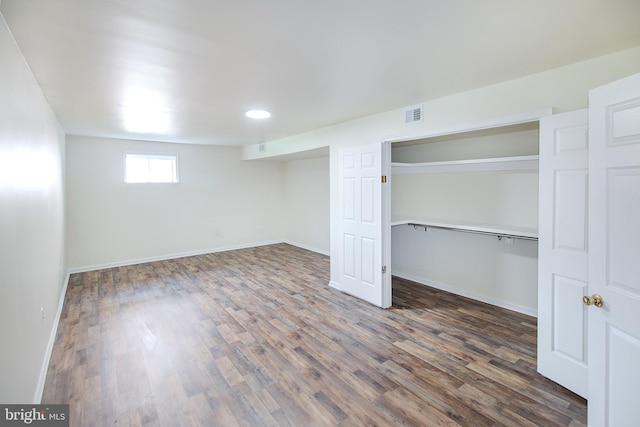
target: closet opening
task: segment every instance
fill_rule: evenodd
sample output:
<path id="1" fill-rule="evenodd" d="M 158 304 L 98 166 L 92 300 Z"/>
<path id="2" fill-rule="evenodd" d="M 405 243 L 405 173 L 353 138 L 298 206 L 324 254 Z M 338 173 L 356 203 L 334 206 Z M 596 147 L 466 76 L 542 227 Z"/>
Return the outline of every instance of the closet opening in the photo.
<path id="1" fill-rule="evenodd" d="M 534 114 L 526 120 L 487 127 L 442 133 L 406 140 L 389 141 L 391 154 L 390 197 L 390 229 L 391 274 L 397 277 L 533 316 L 537 314 L 538 226 L 538 183 L 539 119 L 543 114 Z"/>

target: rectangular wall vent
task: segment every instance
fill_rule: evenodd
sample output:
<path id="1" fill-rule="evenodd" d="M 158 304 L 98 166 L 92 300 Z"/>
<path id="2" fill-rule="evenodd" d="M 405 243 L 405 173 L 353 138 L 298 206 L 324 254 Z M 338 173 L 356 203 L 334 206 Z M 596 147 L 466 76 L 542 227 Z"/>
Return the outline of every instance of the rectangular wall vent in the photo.
<path id="1" fill-rule="evenodd" d="M 418 106 L 412 107 L 409 109 L 405 111 L 405 123 L 423 122 L 423 107 L 424 106 L 420 105 Z"/>

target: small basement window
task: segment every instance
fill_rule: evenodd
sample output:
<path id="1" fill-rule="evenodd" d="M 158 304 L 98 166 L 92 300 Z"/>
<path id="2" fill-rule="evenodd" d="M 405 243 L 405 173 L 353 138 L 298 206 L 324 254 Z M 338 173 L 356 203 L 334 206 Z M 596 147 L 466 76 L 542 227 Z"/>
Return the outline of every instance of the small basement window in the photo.
<path id="1" fill-rule="evenodd" d="M 125 183 L 178 183 L 177 156 L 173 155 L 130 154 L 125 154 Z"/>

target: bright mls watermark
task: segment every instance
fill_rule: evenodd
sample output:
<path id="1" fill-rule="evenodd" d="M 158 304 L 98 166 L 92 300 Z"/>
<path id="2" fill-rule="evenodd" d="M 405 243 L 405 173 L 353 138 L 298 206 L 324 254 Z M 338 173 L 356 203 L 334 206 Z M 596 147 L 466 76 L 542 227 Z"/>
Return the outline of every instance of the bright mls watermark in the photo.
<path id="1" fill-rule="evenodd" d="M 16 404 L 4 405 L 0 404 L 0 427 L 8 426 L 29 425 L 48 427 L 69 427 L 69 404 L 44 405 L 22 405 Z"/>

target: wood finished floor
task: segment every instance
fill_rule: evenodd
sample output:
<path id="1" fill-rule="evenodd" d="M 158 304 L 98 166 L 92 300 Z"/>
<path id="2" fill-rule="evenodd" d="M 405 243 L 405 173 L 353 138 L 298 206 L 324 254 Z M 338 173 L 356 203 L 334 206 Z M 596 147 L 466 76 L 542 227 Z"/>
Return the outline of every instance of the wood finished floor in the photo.
<path id="1" fill-rule="evenodd" d="M 101 425 L 306 426 L 440 426 L 580 426 L 586 424 L 586 401 L 536 373 L 536 319 L 402 280 L 393 280 L 393 308 L 384 311 L 329 288 L 329 258 L 284 244 L 73 274 L 70 279 L 43 396 L 43 403 L 70 403 L 71 426 Z"/>

